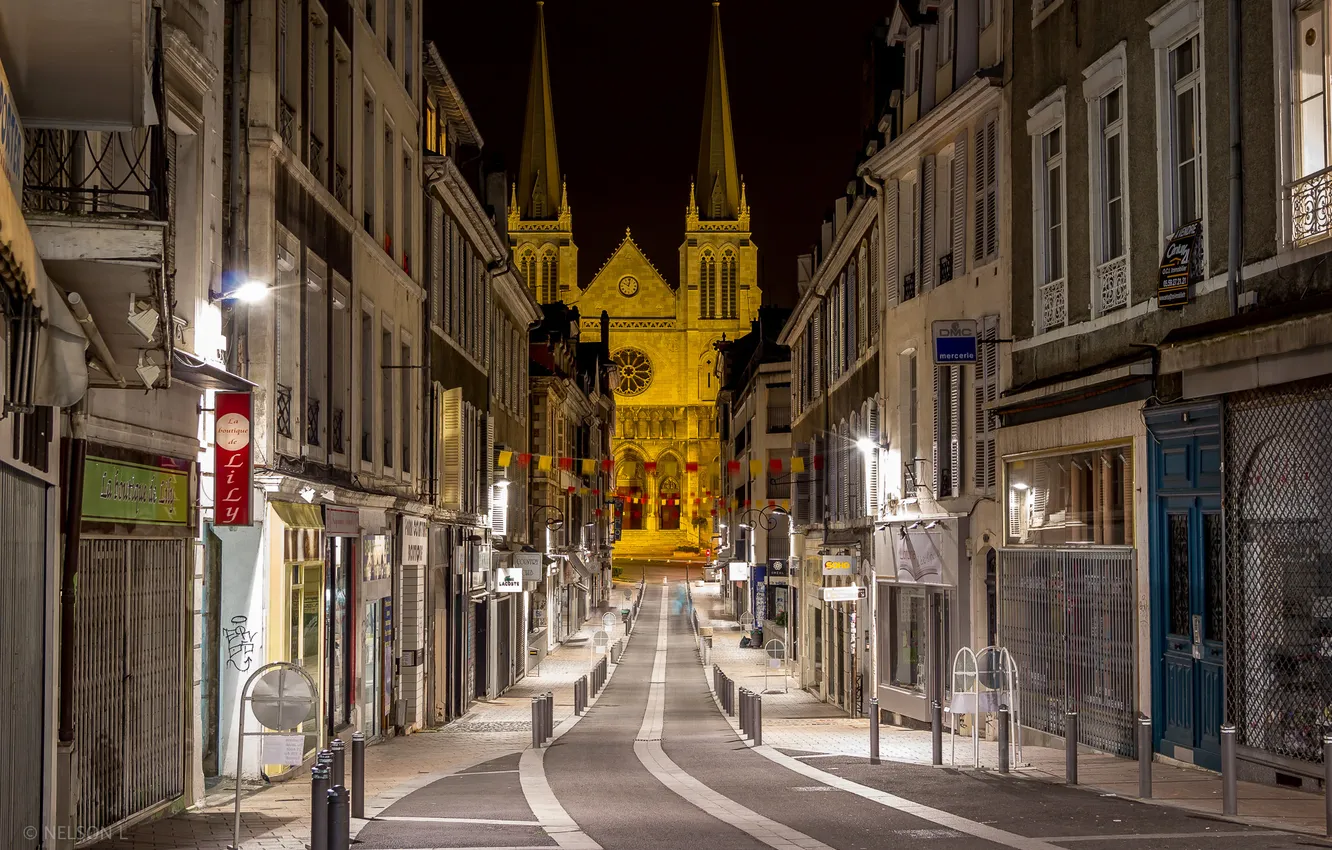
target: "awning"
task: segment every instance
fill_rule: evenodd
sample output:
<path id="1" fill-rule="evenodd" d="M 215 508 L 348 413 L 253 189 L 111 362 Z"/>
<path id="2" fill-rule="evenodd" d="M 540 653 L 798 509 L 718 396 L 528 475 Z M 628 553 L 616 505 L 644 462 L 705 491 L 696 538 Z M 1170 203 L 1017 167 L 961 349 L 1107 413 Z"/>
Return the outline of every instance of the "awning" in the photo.
<path id="1" fill-rule="evenodd" d="M 208 362 L 189 352 L 176 348 L 173 352 L 173 375 L 183 382 L 200 389 L 239 391 L 250 390 L 258 385 L 240 376 L 231 373 L 220 366 Z"/>
<path id="2" fill-rule="evenodd" d="M 271 501 L 270 505 L 286 525 L 293 528 L 324 529 L 321 505 L 304 504 L 276 501 Z"/>
<path id="3" fill-rule="evenodd" d="M 578 572 L 584 577 L 591 577 L 594 571 L 575 553 L 570 553 L 568 557 L 570 561 Z"/>

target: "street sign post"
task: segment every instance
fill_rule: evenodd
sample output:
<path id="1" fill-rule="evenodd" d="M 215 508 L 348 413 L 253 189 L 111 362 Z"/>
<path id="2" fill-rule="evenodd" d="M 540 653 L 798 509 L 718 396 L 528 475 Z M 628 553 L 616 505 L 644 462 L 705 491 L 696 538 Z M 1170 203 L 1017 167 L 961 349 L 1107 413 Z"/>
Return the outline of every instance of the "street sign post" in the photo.
<path id="1" fill-rule="evenodd" d="M 978 322 L 973 319 L 936 320 L 932 324 L 932 333 L 934 345 L 934 361 L 936 365 L 975 364 L 978 358 Z"/>

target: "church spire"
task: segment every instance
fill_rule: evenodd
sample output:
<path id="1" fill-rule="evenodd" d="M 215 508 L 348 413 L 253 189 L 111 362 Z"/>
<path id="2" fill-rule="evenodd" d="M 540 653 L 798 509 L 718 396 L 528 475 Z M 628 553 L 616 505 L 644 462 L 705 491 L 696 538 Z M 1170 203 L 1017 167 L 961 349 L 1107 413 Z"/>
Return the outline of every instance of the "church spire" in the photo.
<path id="1" fill-rule="evenodd" d="M 736 220 L 740 211 L 740 192 L 720 20 L 719 3 L 714 0 L 705 95 L 699 162 L 696 178 L 701 199 L 700 218 L 718 220 Z"/>
<path id="2" fill-rule="evenodd" d="M 552 220 L 558 217 L 562 200 L 562 176 L 559 167 L 554 127 L 552 102 L 544 23 L 543 2 L 537 0 L 537 21 L 533 50 L 517 191 L 522 218 L 529 220 Z"/>

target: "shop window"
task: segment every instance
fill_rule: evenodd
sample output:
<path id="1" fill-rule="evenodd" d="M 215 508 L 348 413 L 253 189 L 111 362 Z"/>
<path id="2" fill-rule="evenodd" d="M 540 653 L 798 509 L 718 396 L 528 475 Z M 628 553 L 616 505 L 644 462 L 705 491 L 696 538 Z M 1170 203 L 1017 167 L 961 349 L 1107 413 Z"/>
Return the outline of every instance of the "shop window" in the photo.
<path id="1" fill-rule="evenodd" d="M 1074 453 L 1013 460 L 1005 463 L 1006 517 L 1006 542 L 1010 545 L 1058 546 L 1072 544 L 1133 545 L 1132 511 L 1125 508 L 1132 502 L 1133 484 L 1131 446 L 1121 445 Z"/>
<path id="2" fill-rule="evenodd" d="M 923 692 L 928 679 L 927 670 L 928 660 L 927 601 L 925 588 L 895 587 L 889 588 L 891 629 L 890 664 L 890 683 L 896 687 Z"/>

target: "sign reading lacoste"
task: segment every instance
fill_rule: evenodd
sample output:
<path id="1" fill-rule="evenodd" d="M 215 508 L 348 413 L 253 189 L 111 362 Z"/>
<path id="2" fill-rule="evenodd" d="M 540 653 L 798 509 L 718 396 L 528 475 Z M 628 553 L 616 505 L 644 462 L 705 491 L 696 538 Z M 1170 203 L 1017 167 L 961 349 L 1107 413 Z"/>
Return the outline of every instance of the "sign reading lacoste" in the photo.
<path id="1" fill-rule="evenodd" d="M 495 592 L 506 593 L 522 592 L 523 588 L 523 570 L 519 567 L 503 567 L 497 569 L 495 573 Z"/>

